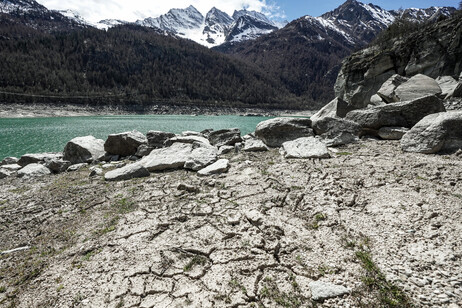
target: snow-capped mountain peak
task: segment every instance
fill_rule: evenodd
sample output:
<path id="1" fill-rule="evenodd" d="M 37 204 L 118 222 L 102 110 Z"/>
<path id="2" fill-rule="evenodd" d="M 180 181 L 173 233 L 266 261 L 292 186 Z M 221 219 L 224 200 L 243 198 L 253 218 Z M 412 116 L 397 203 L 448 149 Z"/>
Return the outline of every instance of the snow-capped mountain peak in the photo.
<path id="1" fill-rule="evenodd" d="M 172 9 L 167 13 L 155 18 L 148 18 L 135 22 L 140 25 L 160 29 L 172 33 L 181 37 L 191 39 L 203 45 L 210 47 L 216 46 L 227 41 L 239 41 L 247 39 L 252 39 L 277 29 L 275 23 L 267 18 L 264 14 L 258 12 L 245 10 L 234 11 L 233 17 L 215 7 L 208 12 L 205 17 L 193 6 L 190 6 L 185 9 Z"/>

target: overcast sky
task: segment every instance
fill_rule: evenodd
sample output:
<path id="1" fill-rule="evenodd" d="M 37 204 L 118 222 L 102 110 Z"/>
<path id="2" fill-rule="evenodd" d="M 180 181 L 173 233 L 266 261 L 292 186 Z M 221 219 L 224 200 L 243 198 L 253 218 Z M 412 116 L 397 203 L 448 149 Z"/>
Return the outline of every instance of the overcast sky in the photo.
<path id="1" fill-rule="evenodd" d="M 71 9 L 77 11 L 87 20 L 94 22 L 104 19 L 120 19 L 128 21 L 133 21 L 150 17 L 156 17 L 167 12 L 172 8 L 185 8 L 192 4 L 204 15 L 214 6 L 221 10 L 226 12 L 231 15 L 233 11 L 245 8 L 265 13 L 275 19 L 286 19 L 290 21 L 305 15 L 317 16 L 334 9 L 346 1 L 344 0 L 233 0 L 120 0 L 36 0 L 40 3 L 50 9 Z M 424 8 L 432 6 L 452 6 L 457 7 L 460 0 L 362 0 L 367 3 L 371 2 L 386 9 L 396 9 L 400 8 L 417 7 Z"/>

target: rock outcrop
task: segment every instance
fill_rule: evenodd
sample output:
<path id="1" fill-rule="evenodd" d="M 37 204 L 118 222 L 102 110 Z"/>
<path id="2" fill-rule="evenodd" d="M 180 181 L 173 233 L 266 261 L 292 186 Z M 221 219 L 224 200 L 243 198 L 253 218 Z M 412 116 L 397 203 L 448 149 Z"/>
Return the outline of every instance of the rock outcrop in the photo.
<path id="1" fill-rule="evenodd" d="M 324 143 L 328 146 L 337 146 L 346 144 L 351 143 L 357 141 L 362 132 L 362 129 L 360 125 L 352 121 L 345 119 L 339 118 L 325 117 L 318 120 L 312 122 L 312 126 L 316 134 L 322 138 Z"/>
<path id="2" fill-rule="evenodd" d="M 228 171 L 230 167 L 229 160 L 227 159 L 219 159 L 214 163 L 198 171 L 198 175 L 205 176 L 211 175 L 214 174 L 218 174 L 223 173 Z"/>
<path id="3" fill-rule="evenodd" d="M 375 95 L 385 81 L 395 74 L 407 77 L 411 77 L 421 73 L 433 78 L 441 76 L 459 76 L 462 70 L 462 42 L 460 38 L 462 34 L 462 19 L 454 17 L 424 26 L 419 30 L 404 37 L 385 42 L 355 53 L 345 59 L 335 85 L 336 96 L 343 99 L 358 108 L 366 107 L 370 102 L 371 97 Z"/>
<path id="4" fill-rule="evenodd" d="M 381 99 L 387 103 L 389 103 L 398 102 L 399 100 L 395 93 L 396 88 L 400 86 L 402 84 L 409 80 L 409 78 L 404 77 L 397 74 L 393 74 L 387 81 L 385 81 L 377 92 L 377 94 Z M 371 97 L 371 101 L 372 103 L 372 99 Z"/>
<path id="5" fill-rule="evenodd" d="M 436 153 L 440 151 L 452 151 L 462 149 L 462 111 L 451 111 L 428 115 L 415 125 L 410 131 L 405 134 L 401 140 L 401 146 L 404 151 L 409 152 L 414 152 L 428 154 Z"/>
<path id="6" fill-rule="evenodd" d="M 317 121 L 325 117 L 337 118 L 344 118 L 348 112 L 353 111 L 351 110 L 357 109 L 356 108 L 340 98 L 336 98 L 330 102 L 316 113 L 312 116 L 310 118 L 313 122 Z"/>
<path id="7" fill-rule="evenodd" d="M 104 145 L 104 140 L 96 138 L 92 136 L 87 136 L 83 137 L 77 137 L 73 139 L 67 143 L 64 149 L 63 155 L 63 159 L 69 161 L 73 164 L 84 163 L 88 163 L 96 160 L 101 157 L 105 154 Z"/>
<path id="8" fill-rule="evenodd" d="M 440 99 L 435 96 L 428 96 L 406 102 L 401 102 L 395 103 L 363 109 L 354 110 L 347 114 L 346 119 L 356 122 L 362 127 L 366 129 L 377 130 L 382 127 L 386 126 L 391 127 L 396 126 L 410 128 L 427 115 L 445 111 L 444 105 Z"/>
<path id="9" fill-rule="evenodd" d="M 0 166 L 6 165 L 17 164 L 19 160 L 18 158 L 14 157 L 8 157 L 4 158 L 0 163 Z"/>
<path id="10" fill-rule="evenodd" d="M 313 136 L 313 131 L 311 128 L 311 120 L 304 118 L 286 118 L 282 117 L 264 121 L 259 123 L 256 128 L 255 133 L 256 137 L 260 138 L 267 146 L 272 147 L 280 147 L 284 142 L 294 140 L 298 138 L 305 137 Z"/>
<path id="11" fill-rule="evenodd" d="M 113 155 L 128 156 L 133 155 L 136 153 L 139 146 L 147 143 L 147 138 L 141 133 L 135 130 L 132 131 L 109 135 L 104 145 L 104 150 L 108 153 Z"/>

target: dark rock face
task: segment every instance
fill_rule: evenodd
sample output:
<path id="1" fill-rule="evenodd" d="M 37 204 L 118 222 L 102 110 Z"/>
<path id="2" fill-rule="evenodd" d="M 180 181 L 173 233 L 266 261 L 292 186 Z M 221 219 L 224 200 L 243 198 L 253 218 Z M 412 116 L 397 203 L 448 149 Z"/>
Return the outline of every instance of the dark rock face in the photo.
<path id="1" fill-rule="evenodd" d="M 139 146 L 147 143 L 147 138 L 141 133 L 135 130 L 134 131 L 121 133 L 117 134 L 113 134 L 109 135 L 104 145 L 105 151 L 111 154 L 115 155 L 128 156 L 133 155 L 136 153 Z"/>
<path id="2" fill-rule="evenodd" d="M 428 115 L 415 125 L 410 131 L 405 134 L 401 140 L 401 146 L 404 151 L 428 154 L 436 153 L 440 151 L 452 151 L 462 149 L 462 111 L 451 111 Z"/>
<path id="3" fill-rule="evenodd" d="M 175 137 L 174 133 L 159 131 L 149 131 L 146 136 L 147 136 L 148 146 L 151 147 L 156 148 L 160 148 L 164 147 L 165 142 L 171 138 Z"/>
<path id="4" fill-rule="evenodd" d="M 233 145 L 237 143 L 242 141 L 240 129 L 234 128 L 232 129 L 226 129 L 209 132 L 208 139 L 212 145 L 219 147 L 227 145 Z"/>
<path id="5" fill-rule="evenodd" d="M 263 141 L 267 145 L 271 147 L 280 147 L 283 143 L 287 141 L 291 141 L 303 137 L 308 137 L 313 136 L 313 131 L 311 128 L 311 120 L 302 118 L 274 118 L 276 119 L 267 120 L 259 123 L 256 128 L 255 135 Z"/>
<path id="6" fill-rule="evenodd" d="M 362 127 L 366 129 L 378 130 L 379 128 L 387 126 L 396 126 L 410 128 L 427 115 L 435 113 L 444 112 L 445 110 L 444 106 L 441 100 L 435 96 L 427 96 L 411 101 L 394 103 L 386 105 L 352 111 L 347 114 L 346 119 L 356 122 Z"/>
<path id="7" fill-rule="evenodd" d="M 423 74 L 433 78 L 440 76 L 459 76 L 462 70 L 462 25 L 462 19 L 454 17 L 437 23 L 424 26 L 418 31 L 402 39 L 389 42 L 382 46 L 376 45 L 356 53 L 345 59 L 335 85 L 336 96 L 341 98 L 360 108 L 367 106 L 372 96 L 377 93 L 383 83 L 394 74 L 398 74 L 402 76 L 411 77 L 417 74 Z"/>

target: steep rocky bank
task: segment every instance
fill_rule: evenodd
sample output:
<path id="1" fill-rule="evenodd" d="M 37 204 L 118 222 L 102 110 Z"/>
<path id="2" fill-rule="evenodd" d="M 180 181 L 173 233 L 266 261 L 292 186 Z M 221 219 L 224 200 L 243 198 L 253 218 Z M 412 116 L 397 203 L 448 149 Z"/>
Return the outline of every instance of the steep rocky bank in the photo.
<path id="1" fill-rule="evenodd" d="M 282 158 L 277 149 L 262 153 L 232 153 L 224 155 L 232 163 L 228 173 L 205 178 L 187 170 L 154 173 L 148 178 L 109 183 L 100 176 L 90 178 L 88 169 L 30 180 L 16 178 L 0 179 L 0 306 L 31 307 L 347 307 L 378 307 L 393 303 L 395 307 L 458 307 L 462 305 L 461 244 L 462 166 L 460 152 L 449 155 L 426 155 L 400 152 L 398 141 L 364 141 L 330 150 L 332 159 L 295 160 Z M 334 284 L 321 289 L 331 291 L 324 301 L 315 281 Z M 12 252 L 5 251 L 21 247 L 25 249 Z"/>

